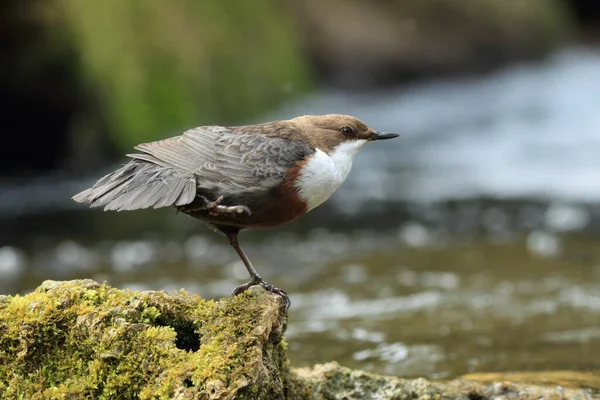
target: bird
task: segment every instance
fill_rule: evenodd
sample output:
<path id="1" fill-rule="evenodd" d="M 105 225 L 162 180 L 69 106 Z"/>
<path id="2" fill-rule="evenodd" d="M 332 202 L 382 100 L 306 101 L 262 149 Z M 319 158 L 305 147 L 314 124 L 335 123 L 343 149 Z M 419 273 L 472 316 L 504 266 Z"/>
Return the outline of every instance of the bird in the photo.
<path id="1" fill-rule="evenodd" d="M 73 196 L 74 201 L 96 207 L 117 211 L 170 207 L 208 224 L 212 229 L 225 235 L 250 275 L 250 281 L 236 287 L 231 295 L 237 295 L 258 284 L 268 291 L 282 296 L 289 309 L 290 301 L 286 292 L 265 281 L 259 274 L 240 245 L 238 236 L 241 230 L 248 228 L 274 228 L 292 222 L 325 202 L 342 184 L 349 175 L 354 158 L 366 143 L 395 138 L 398 134 L 375 131 L 359 119 L 350 115 L 328 114 L 324 115 L 305 115 L 290 119 L 249 125 L 231 126 L 210 125 L 193 128 L 178 136 L 134 146 L 135 153 L 126 155 L 131 159 L 118 169 L 101 178 L 91 187 Z"/>

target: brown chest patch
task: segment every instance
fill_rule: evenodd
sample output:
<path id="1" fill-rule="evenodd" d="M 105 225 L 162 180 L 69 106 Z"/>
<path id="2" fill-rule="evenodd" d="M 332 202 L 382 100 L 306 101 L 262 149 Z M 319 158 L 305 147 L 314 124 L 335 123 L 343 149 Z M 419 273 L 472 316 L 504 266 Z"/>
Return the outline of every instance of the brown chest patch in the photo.
<path id="1" fill-rule="evenodd" d="M 250 217 L 248 222 L 251 227 L 277 227 L 291 222 L 304 215 L 307 211 L 307 205 L 300 197 L 295 184 L 302 166 L 306 161 L 302 160 L 297 162 L 295 166 L 290 169 L 284 181 L 269 195 L 265 197 L 262 204 Z"/>
<path id="2" fill-rule="evenodd" d="M 304 200 L 301 199 L 298 188 L 296 186 L 296 182 L 299 176 L 301 168 L 306 164 L 307 160 L 305 159 L 296 162 L 294 167 L 290 168 L 286 177 L 280 188 L 281 198 L 280 207 L 284 209 L 281 215 L 287 219 L 286 223 L 290 222 L 304 215 L 307 211 L 307 205 Z"/>
<path id="3" fill-rule="evenodd" d="M 291 222 L 305 214 L 307 210 L 307 205 L 300 197 L 295 184 L 302 167 L 307 161 L 303 160 L 297 162 L 288 172 L 283 182 L 274 188 L 257 196 L 245 199 L 225 198 L 222 205 L 244 205 L 249 207 L 252 213 L 248 215 L 211 215 L 204 211 L 194 211 L 188 212 L 184 209 L 181 210 L 193 217 L 219 227 L 236 227 L 240 229 L 254 227 L 278 227 Z"/>

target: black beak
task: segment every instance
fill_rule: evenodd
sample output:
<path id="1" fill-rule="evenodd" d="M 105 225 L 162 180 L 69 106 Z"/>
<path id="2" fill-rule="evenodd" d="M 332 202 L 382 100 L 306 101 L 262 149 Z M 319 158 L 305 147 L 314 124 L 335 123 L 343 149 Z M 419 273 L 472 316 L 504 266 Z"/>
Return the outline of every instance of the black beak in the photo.
<path id="1" fill-rule="evenodd" d="M 383 140 L 395 138 L 399 136 L 399 134 L 393 133 L 380 132 L 376 132 L 376 133 L 370 136 L 370 140 Z"/>

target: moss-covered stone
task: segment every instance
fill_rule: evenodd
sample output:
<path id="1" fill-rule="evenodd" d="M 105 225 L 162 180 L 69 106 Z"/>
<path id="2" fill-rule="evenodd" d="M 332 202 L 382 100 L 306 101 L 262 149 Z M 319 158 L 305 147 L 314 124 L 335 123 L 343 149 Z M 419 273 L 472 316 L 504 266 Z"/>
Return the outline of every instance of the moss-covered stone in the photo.
<path id="1" fill-rule="evenodd" d="M 423 400 L 485 400 L 500 399 L 523 400 L 561 400 L 565 399 L 574 400 L 585 400 L 593 398 L 598 394 L 592 387 L 580 388 L 567 388 L 558 386 L 551 380 L 546 380 L 546 384 L 541 385 L 530 382 L 539 382 L 546 372 L 528 374 L 531 380 L 523 380 L 519 384 L 508 380 L 512 375 L 496 374 L 494 380 L 477 381 L 468 379 L 458 379 L 446 382 L 436 382 L 423 379 L 405 379 L 383 376 L 341 367 L 336 363 L 328 363 L 310 368 L 294 370 L 296 380 L 303 383 L 301 396 L 305 396 L 309 392 L 311 397 L 292 397 L 315 400 L 328 400 L 339 399 L 352 400 L 356 399 Z"/>
<path id="2" fill-rule="evenodd" d="M 444 382 L 389 377 L 344 368 L 333 362 L 308 369 L 290 370 L 283 336 L 287 322 L 286 309 L 281 298 L 256 287 L 241 295 L 214 302 L 205 300 L 184 291 L 175 293 L 122 291 L 90 280 L 65 282 L 46 281 L 30 295 L 0 296 L 0 399 L 288 399 L 292 400 L 369 399 L 450 399 L 479 400 L 507 398 L 514 399 L 589 399 L 598 394 L 599 375 L 589 374 L 582 378 L 575 373 L 563 374 L 488 375 Z"/>
<path id="3" fill-rule="evenodd" d="M 89 280 L 62 282 L 47 281 L 30 295 L 9 297 L 0 303 L 0 398 L 31 399 L 39 398 L 150 399 L 172 399 L 282 398 L 285 389 L 282 375 L 287 370 L 283 334 L 286 323 L 285 308 L 279 298 L 257 288 L 242 295 L 217 302 L 207 301 L 183 291 L 173 295 L 162 292 L 131 292 L 118 290 Z"/>

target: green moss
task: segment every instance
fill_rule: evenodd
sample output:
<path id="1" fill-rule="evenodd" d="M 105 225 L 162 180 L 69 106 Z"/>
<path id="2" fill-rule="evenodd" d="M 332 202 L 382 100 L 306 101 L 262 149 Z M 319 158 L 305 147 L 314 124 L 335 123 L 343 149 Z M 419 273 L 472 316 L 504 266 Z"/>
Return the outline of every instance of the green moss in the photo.
<path id="1" fill-rule="evenodd" d="M 183 399 L 220 398 L 236 392 L 267 398 L 283 391 L 281 371 L 286 371 L 285 352 L 281 342 L 286 315 L 277 297 L 266 294 L 262 289 L 255 289 L 246 294 L 219 302 L 207 301 L 183 291 L 172 295 L 161 292 L 136 293 L 119 290 L 87 280 L 62 283 L 48 281 L 30 295 L 10 297 L 0 305 L 0 393 L 2 398 L 69 398 L 125 399 L 130 398 L 151 399 L 168 399 L 178 396 Z"/>
<path id="2" fill-rule="evenodd" d="M 168 136 L 197 125 L 234 123 L 246 120 L 266 111 L 293 92 L 304 92 L 310 85 L 311 79 L 306 62 L 302 56 L 295 30 L 283 5 L 275 0 L 258 0 L 250 2 L 223 2 L 219 0 L 164 2 L 157 0 L 143 0 L 90 2 L 74 0 L 55 0 L 60 4 L 82 60 L 82 73 L 101 95 L 108 120 L 116 141 L 126 151 L 136 144 Z"/>

